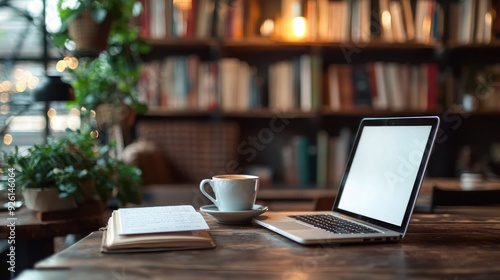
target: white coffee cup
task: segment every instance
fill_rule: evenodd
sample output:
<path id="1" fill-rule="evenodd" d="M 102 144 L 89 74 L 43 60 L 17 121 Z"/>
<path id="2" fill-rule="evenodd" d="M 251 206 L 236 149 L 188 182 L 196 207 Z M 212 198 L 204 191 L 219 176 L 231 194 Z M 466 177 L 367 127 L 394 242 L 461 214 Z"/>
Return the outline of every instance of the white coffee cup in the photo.
<path id="1" fill-rule="evenodd" d="M 213 176 L 212 179 L 205 179 L 200 182 L 200 191 L 218 207 L 219 211 L 225 212 L 234 211 L 240 211 L 251 210 L 254 206 L 259 185 L 259 176 L 247 175 L 231 174 L 233 175 L 221 175 Z M 215 198 L 210 195 L 205 189 L 205 184 L 209 184 L 215 194 Z"/>

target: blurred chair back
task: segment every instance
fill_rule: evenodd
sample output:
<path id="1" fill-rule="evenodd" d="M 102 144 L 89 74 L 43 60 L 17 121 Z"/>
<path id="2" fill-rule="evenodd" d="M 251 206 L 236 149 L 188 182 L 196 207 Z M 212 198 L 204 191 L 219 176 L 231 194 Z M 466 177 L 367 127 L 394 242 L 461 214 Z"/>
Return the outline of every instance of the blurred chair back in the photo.
<path id="1" fill-rule="evenodd" d="M 234 173 L 234 170 L 227 170 L 228 166 L 235 166 L 230 164 L 238 159 L 237 148 L 239 141 L 239 127 L 236 123 L 230 122 L 217 122 L 209 121 L 205 122 L 195 121 L 150 121 L 144 120 L 138 122 L 136 128 L 137 139 L 153 143 L 163 155 L 174 176 L 174 181 L 180 183 L 198 183 L 205 178 L 211 178 L 211 176 L 224 173 Z"/>

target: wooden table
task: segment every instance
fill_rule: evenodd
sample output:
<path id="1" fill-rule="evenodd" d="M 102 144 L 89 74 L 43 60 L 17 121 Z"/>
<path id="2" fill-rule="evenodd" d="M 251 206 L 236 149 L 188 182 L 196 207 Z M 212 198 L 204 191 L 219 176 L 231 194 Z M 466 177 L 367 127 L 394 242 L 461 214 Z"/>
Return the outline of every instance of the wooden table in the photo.
<path id="1" fill-rule="evenodd" d="M 36 270 L 25 271 L 18 279 L 65 279 L 83 277 L 87 279 L 164 279 L 168 277 L 176 279 L 332 279 L 364 279 L 368 278 L 387 279 L 424 278 L 447 279 L 462 279 L 473 278 L 500 279 L 500 218 L 498 209 L 482 210 L 483 213 L 467 214 L 415 214 L 412 219 L 406 237 L 398 243 L 357 245 L 325 245 L 303 246 L 265 229 L 253 224 L 239 226 L 221 225 L 208 216 L 206 218 L 211 228 L 210 232 L 217 244 L 216 249 L 133 254 L 103 254 L 99 252 L 102 232 L 94 232 L 71 247 L 36 264 Z"/>
<path id="2" fill-rule="evenodd" d="M 0 212 L 0 239 L 9 240 L 13 239 L 15 243 L 8 244 L 6 248 L 10 251 L 10 247 L 14 245 L 15 257 L 16 271 L 20 271 L 25 268 L 33 267 L 34 263 L 54 253 L 54 238 L 71 234 L 87 234 L 98 229 L 104 225 L 106 221 L 103 214 L 95 215 L 89 215 L 84 217 L 71 219 L 63 219 L 43 222 L 37 219 L 35 212 L 24 207 L 15 211 L 13 216 L 9 215 L 9 212 Z M 7 270 L 3 257 L 2 260 L 0 278 L 4 277 Z M 2 252 L 2 257 L 6 255 L 8 252 Z M 15 226 L 13 227 L 9 226 L 12 222 Z"/>

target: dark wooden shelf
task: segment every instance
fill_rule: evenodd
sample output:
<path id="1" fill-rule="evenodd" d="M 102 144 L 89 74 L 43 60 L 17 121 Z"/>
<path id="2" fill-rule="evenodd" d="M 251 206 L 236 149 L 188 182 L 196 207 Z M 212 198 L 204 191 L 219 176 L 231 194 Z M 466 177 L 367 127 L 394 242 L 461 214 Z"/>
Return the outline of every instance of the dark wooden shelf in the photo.
<path id="1" fill-rule="evenodd" d="M 374 117 L 395 116 L 406 116 L 429 115 L 435 115 L 440 113 L 436 110 L 401 110 L 397 111 L 393 110 L 379 110 L 368 108 L 356 108 L 348 110 L 335 111 L 328 109 L 324 109 L 321 111 L 321 115 L 326 116 L 353 116 Z"/>
<path id="2" fill-rule="evenodd" d="M 440 45 L 432 43 L 428 44 L 411 42 L 397 43 L 378 41 L 372 41 L 367 43 L 349 42 L 303 41 L 283 41 L 257 37 L 255 38 L 231 39 L 223 39 L 171 38 L 154 40 L 150 39 L 144 40 L 153 47 L 153 51 L 146 57 L 159 57 L 166 55 L 185 55 L 195 53 L 201 56 L 210 56 L 214 59 L 224 57 L 238 57 L 249 60 L 255 60 L 256 56 L 266 56 L 265 60 L 269 63 L 269 57 L 279 60 L 302 54 L 318 54 L 322 56 L 330 63 L 364 63 L 374 61 L 380 61 L 409 63 L 433 62 Z"/>
<path id="3" fill-rule="evenodd" d="M 500 52 L 500 42 L 496 42 L 489 44 L 476 44 L 478 43 L 461 45 L 455 44 L 451 44 L 442 50 L 443 52 L 445 63 L 450 65 L 454 67 L 458 67 L 463 65 L 472 64 L 484 65 L 500 63 L 500 56 L 498 55 Z"/>
<path id="4" fill-rule="evenodd" d="M 299 110 L 293 110 L 285 112 L 281 110 L 267 109 L 259 109 L 237 110 L 230 111 L 210 110 L 171 110 L 156 108 L 152 108 L 154 109 L 149 109 L 145 116 L 158 117 L 170 117 L 174 118 L 195 117 L 204 117 L 241 118 L 271 118 L 277 115 L 285 117 L 304 118 L 310 118 L 318 116 L 318 112 L 306 112 Z"/>
<path id="5" fill-rule="evenodd" d="M 379 110 L 368 108 L 355 108 L 347 110 L 335 111 L 328 109 L 323 109 L 316 111 L 303 111 L 298 109 L 294 110 L 283 111 L 279 109 L 259 109 L 237 110 L 230 111 L 210 110 L 170 110 L 158 108 L 152 108 L 144 115 L 149 116 L 181 118 L 186 117 L 213 117 L 236 118 L 271 118 L 277 115 L 285 117 L 302 118 L 315 118 L 323 116 L 362 116 L 371 117 L 394 116 L 430 115 L 441 114 L 436 110 L 403 110 L 399 111 L 389 110 Z M 500 115 L 500 111 L 495 113 Z"/>

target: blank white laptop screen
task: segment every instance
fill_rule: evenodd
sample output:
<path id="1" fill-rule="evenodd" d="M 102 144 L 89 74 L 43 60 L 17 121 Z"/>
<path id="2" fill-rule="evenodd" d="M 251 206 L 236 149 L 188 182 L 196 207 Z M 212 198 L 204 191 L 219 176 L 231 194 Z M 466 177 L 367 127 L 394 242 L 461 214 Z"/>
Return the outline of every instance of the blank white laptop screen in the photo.
<path id="1" fill-rule="evenodd" d="M 404 126 L 372 127 L 366 126 L 363 130 L 344 187 L 342 195 L 338 204 L 338 208 L 395 225 L 401 226 L 411 193 L 424 152 L 428 137 L 431 132 L 431 126 Z"/>

